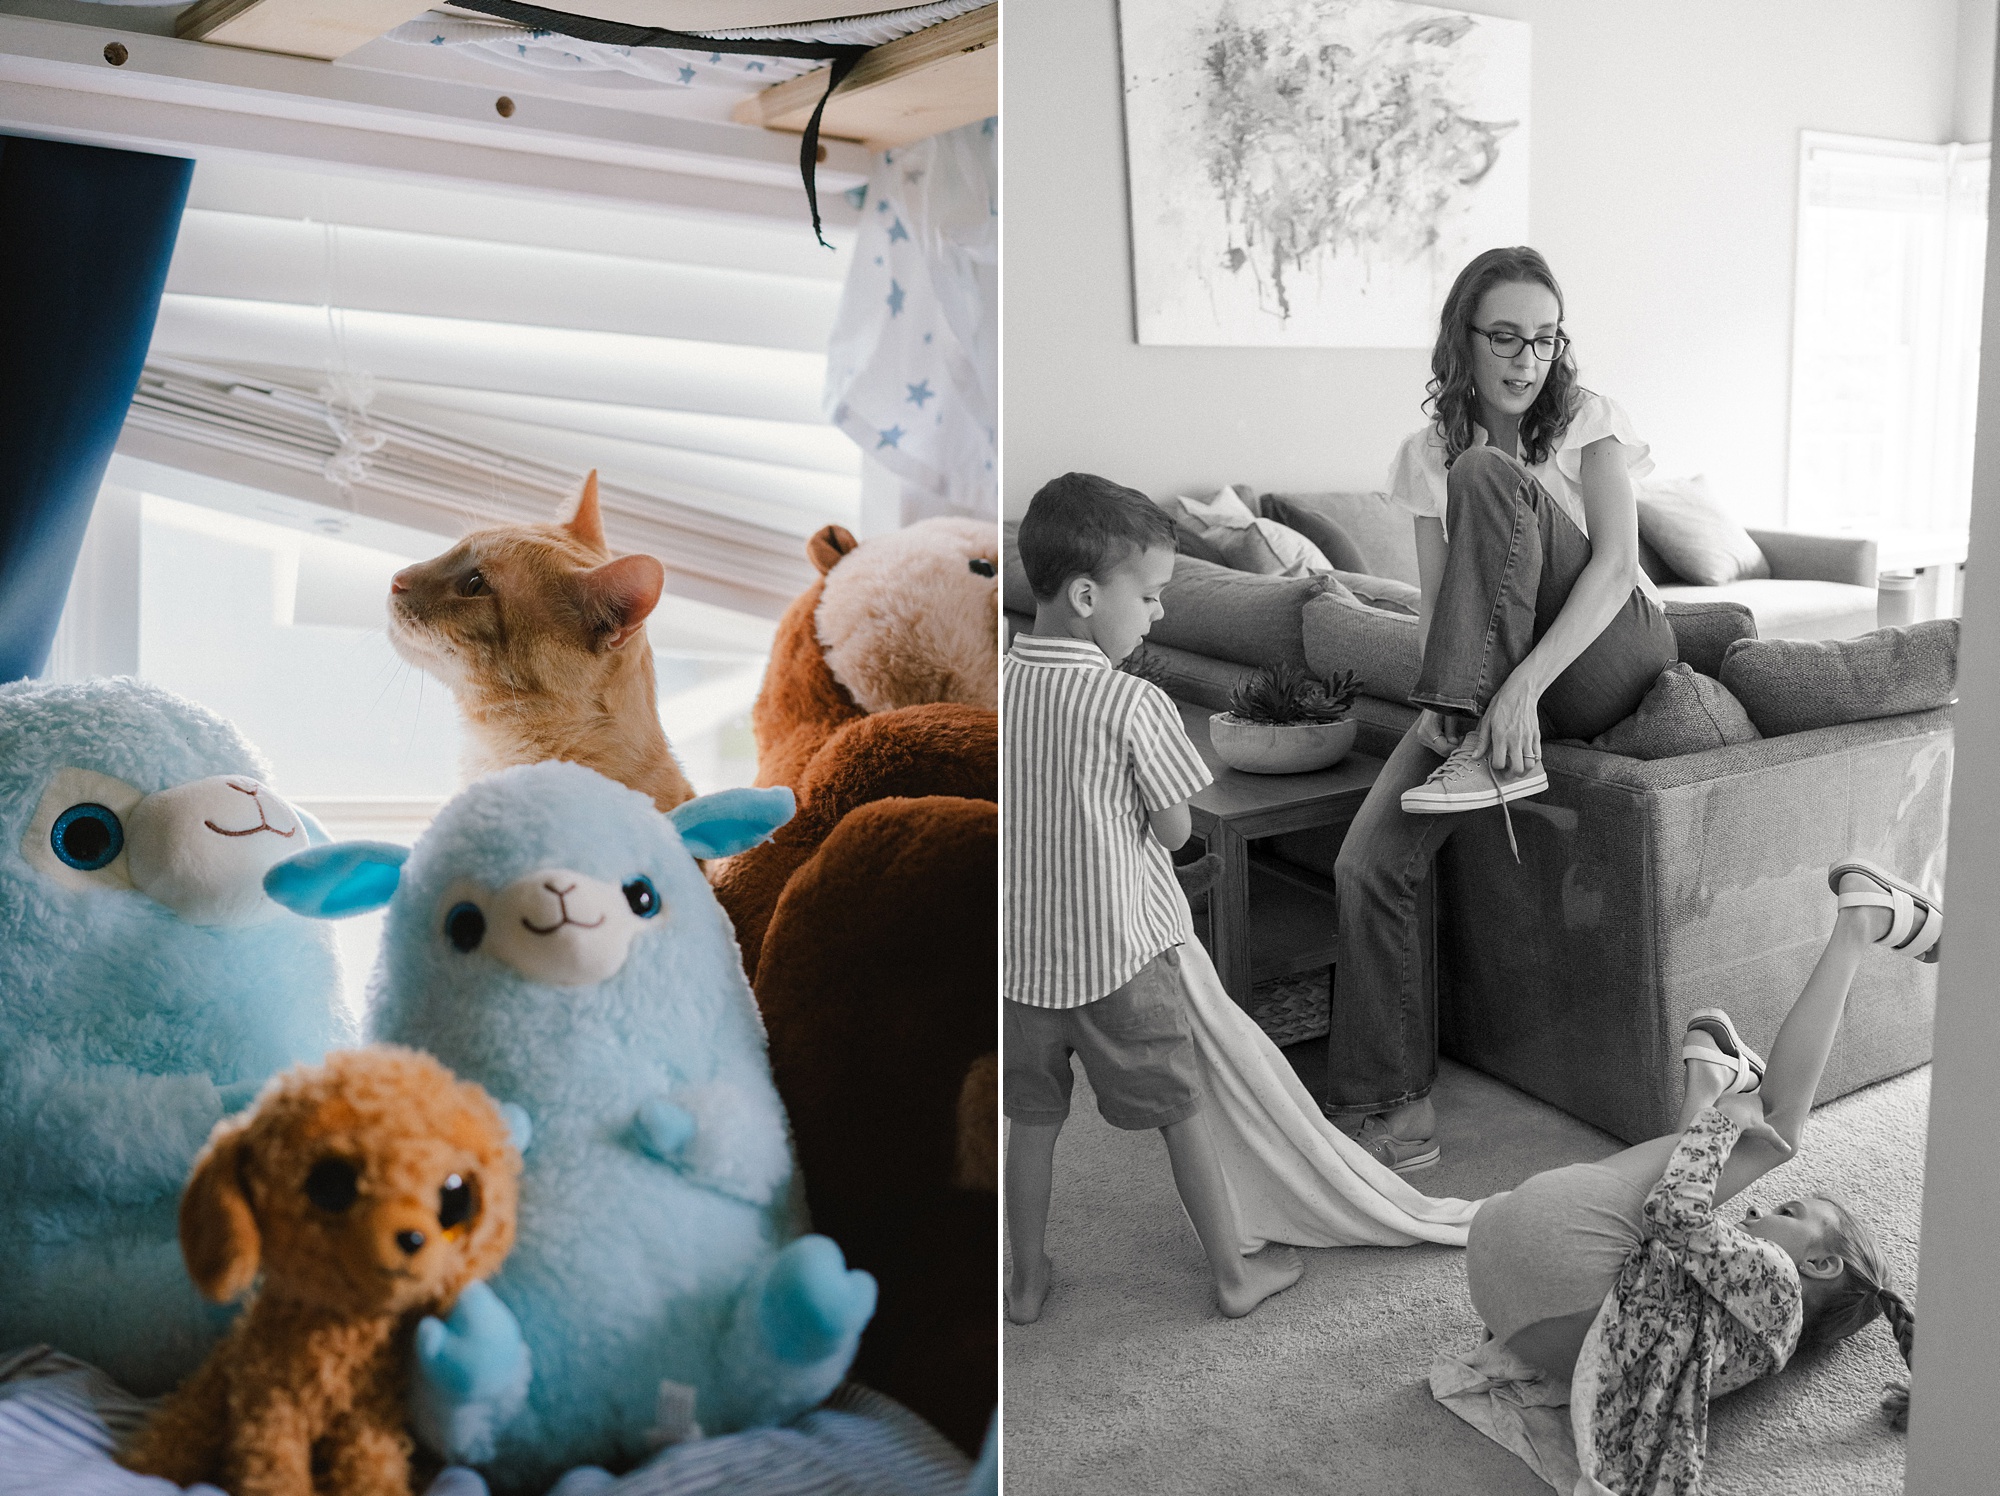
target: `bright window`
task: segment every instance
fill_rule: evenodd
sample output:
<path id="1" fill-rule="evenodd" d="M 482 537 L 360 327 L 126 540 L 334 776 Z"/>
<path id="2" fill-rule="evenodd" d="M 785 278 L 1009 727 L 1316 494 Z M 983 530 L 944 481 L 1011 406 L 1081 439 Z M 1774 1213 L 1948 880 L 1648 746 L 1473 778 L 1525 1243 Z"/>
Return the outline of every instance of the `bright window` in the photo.
<path id="1" fill-rule="evenodd" d="M 1916 531 L 1963 538 L 1969 519 L 1989 156 L 1986 144 L 1931 146 L 1806 132 L 1802 138 L 1787 523 L 1798 528 L 1860 531 L 1883 536 Z"/>

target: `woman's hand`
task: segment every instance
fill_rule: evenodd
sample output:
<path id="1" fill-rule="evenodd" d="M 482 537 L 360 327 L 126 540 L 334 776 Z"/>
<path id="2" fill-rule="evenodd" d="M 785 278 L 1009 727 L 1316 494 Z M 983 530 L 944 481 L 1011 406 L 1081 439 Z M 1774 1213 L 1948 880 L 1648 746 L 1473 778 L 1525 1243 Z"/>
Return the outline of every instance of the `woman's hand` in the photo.
<path id="1" fill-rule="evenodd" d="M 1416 738 L 1421 745 L 1442 757 L 1447 757 L 1459 746 L 1463 735 L 1454 736 L 1449 729 L 1455 719 L 1450 719 L 1431 709 L 1421 710 L 1416 725 Z"/>
<path id="2" fill-rule="evenodd" d="M 1495 771 L 1524 772 L 1540 764 L 1541 744 L 1538 710 L 1539 696 L 1520 683 L 1518 669 L 1492 698 L 1471 738 L 1474 754 L 1485 753 Z"/>

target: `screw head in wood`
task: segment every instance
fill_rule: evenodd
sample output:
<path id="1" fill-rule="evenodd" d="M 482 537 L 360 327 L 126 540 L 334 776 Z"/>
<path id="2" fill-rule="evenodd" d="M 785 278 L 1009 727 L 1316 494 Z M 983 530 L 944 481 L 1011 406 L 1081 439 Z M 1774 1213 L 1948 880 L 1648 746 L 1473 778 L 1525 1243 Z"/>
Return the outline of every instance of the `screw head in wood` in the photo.
<path id="1" fill-rule="evenodd" d="M 103 56 L 108 63 L 113 66 L 122 66 L 129 60 L 129 50 L 121 43 L 114 41 L 106 45 L 103 50 Z"/>

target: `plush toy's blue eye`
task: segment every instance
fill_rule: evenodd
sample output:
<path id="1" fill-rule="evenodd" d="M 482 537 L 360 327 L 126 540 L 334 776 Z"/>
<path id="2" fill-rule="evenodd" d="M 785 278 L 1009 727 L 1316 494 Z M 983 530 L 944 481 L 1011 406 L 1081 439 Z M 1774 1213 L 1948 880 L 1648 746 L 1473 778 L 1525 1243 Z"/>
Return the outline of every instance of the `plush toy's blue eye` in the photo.
<path id="1" fill-rule="evenodd" d="M 58 858 L 67 865 L 85 871 L 95 871 L 112 863 L 123 849 L 124 833 L 118 816 L 107 807 L 92 802 L 71 806 L 56 819 L 51 834 L 51 845 Z"/>
<path id="2" fill-rule="evenodd" d="M 648 877 L 640 876 L 623 885 L 623 892 L 632 912 L 642 918 L 650 918 L 657 914 L 662 904 L 655 886 Z"/>
<path id="3" fill-rule="evenodd" d="M 480 945 L 486 930 L 486 921 L 482 911 L 474 903 L 462 902 L 453 906 L 447 915 L 444 927 L 447 936 L 455 948 L 462 952 L 470 952 Z"/>

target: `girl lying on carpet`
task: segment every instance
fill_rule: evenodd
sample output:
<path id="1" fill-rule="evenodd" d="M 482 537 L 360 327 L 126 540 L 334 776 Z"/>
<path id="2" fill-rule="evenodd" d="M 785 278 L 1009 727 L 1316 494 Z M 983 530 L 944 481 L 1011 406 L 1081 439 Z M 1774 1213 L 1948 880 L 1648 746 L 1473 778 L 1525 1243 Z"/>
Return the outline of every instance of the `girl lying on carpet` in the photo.
<path id="1" fill-rule="evenodd" d="M 1838 895 L 1834 929 L 1807 983 L 1779 1029 L 1768 1063 L 1742 1043 L 1725 1012 L 1709 1008 L 1691 1018 L 1683 1051 L 1687 1073 L 1681 1132 L 1627 1149 L 1601 1162 L 1547 1171 L 1483 1205 L 1471 1226 L 1466 1259 L 1468 1287 L 1491 1337 L 1472 1358 L 1441 1357 L 1432 1374 L 1433 1391 L 1447 1406 L 1528 1460 L 1557 1490 L 1582 1496 L 1689 1496 L 1698 1489 L 1705 1451 L 1707 1400 L 1784 1368 L 1798 1345 L 1836 1342 L 1884 1313 L 1907 1364 L 1914 1336 L 1914 1312 L 1893 1286 L 1874 1236 L 1838 1201 L 1821 1194 L 1748 1213 L 1740 1226 L 1720 1217 L 1716 1207 L 1795 1154 L 1856 973 L 1868 945 L 1935 962 L 1943 918 L 1937 899 L 1869 863 L 1853 859 L 1833 867 L 1828 882 Z M 1897 1383 L 1883 1401 L 1898 1428 L 1906 1417 L 1908 1386 Z M 1566 1400 L 1575 1460 L 1566 1460 L 1557 1409 Z"/>

